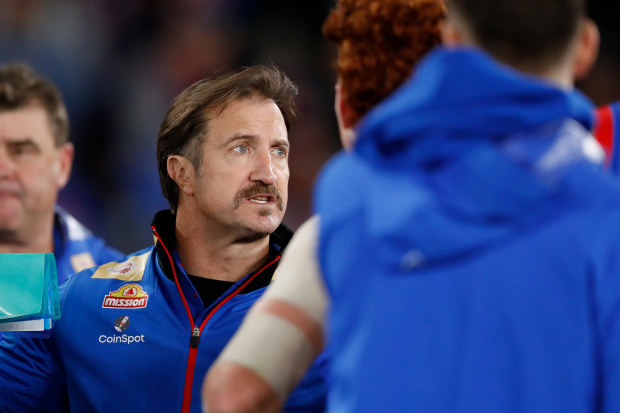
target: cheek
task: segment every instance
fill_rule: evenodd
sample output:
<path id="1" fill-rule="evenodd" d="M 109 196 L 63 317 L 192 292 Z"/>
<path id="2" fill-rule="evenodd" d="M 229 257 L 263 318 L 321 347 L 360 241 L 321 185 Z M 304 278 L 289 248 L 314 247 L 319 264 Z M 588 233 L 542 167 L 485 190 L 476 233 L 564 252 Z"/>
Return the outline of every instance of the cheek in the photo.
<path id="1" fill-rule="evenodd" d="M 212 197 L 213 196 L 226 197 L 229 193 L 234 194 L 243 181 L 240 178 L 239 169 L 221 168 L 213 168 L 204 171 L 203 175 L 196 181 L 198 185 L 196 186 L 195 190 Z"/>
<path id="2" fill-rule="evenodd" d="M 55 174 L 49 169 L 43 168 L 33 170 L 23 171 L 24 172 L 21 176 L 22 184 L 30 201 L 35 203 L 40 206 L 53 204 L 56 200 L 58 195 L 59 187 Z"/>
<path id="3" fill-rule="evenodd" d="M 48 187 L 52 186 L 56 179 L 56 172 L 50 162 L 35 162 L 22 165 L 19 168 L 19 174 L 21 177 L 24 184 L 30 187 Z"/>
<path id="4" fill-rule="evenodd" d="M 287 199 L 288 193 L 288 186 L 290 174 L 288 168 L 280 175 L 279 180 L 279 182 L 278 187 L 284 199 Z"/>

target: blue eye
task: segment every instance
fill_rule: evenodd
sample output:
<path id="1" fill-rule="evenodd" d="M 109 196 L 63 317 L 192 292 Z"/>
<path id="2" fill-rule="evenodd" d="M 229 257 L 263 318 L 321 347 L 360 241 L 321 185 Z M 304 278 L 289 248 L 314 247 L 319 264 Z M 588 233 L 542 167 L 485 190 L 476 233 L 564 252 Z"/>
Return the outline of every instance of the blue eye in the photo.
<path id="1" fill-rule="evenodd" d="M 287 153 L 283 148 L 275 148 L 274 151 L 276 155 L 282 157 L 286 157 Z"/>
<path id="2" fill-rule="evenodd" d="M 233 148 L 233 151 L 243 154 L 248 153 L 248 147 L 244 145 L 238 145 Z"/>

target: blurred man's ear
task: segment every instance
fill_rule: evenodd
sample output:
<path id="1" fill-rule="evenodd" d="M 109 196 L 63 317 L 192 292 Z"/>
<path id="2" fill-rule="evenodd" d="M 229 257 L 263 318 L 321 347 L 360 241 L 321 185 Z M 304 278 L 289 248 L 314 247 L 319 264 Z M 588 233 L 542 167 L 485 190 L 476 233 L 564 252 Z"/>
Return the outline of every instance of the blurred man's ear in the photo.
<path id="1" fill-rule="evenodd" d="M 586 19 L 579 34 L 578 42 L 576 48 L 574 62 L 574 73 L 575 79 L 580 79 L 586 76 L 595 62 L 598 56 L 600 41 L 600 34 L 597 26 L 591 19 Z"/>
<path id="2" fill-rule="evenodd" d="M 350 150 L 352 147 L 356 137 L 356 134 L 353 128 L 355 126 L 351 120 L 354 118 L 354 110 L 346 103 L 342 97 L 340 81 L 335 85 L 335 110 L 338 123 L 341 143 L 345 150 Z"/>
<path id="3" fill-rule="evenodd" d="M 67 184 L 69 180 L 72 168 L 72 165 L 74 157 L 74 146 L 71 142 L 67 142 L 57 149 L 58 151 L 58 157 L 54 169 L 54 173 L 56 176 L 56 181 L 59 189 L 64 188 Z"/>
<path id="4" fill-rule="evenodd" d="M 350 107 L 345 101 L 342 96 L 341 85 L 338 81 L 335 87 L 335 110 L 338 121 L 340 127 L 346 129 L 351 128 L 355 125 L 351 121 L 353 115 L 353 111 Z"/>
<path id="5" fill-rule="evenodd" d="M 193 187 L 195 172 L 193 165 L 188 159 L 180 155 L 170 155 L 167 160 L 167 171 L 170 178 L 176 182 L 180 190 L 191 197 L 194 193 L 194 189 Z"/>

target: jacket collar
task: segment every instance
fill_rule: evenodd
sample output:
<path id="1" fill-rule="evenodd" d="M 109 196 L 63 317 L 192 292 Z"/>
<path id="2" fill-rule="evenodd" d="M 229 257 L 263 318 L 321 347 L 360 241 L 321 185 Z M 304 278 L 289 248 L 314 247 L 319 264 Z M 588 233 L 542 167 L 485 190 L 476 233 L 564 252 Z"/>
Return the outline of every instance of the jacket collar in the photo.
<path id="1" fill-rule="evenodd" d="M 174 260 L 170 258 L 166 250 L 172 254 L 176 248 L 175 225 L 175 215 L 169 210 L 162 210 L 156 213 L 152 221 L 152 228 L 155 238 L 155 248 L 159 264 L 167 278 L 174 280 L 172 269 L 173 264 L 178 274 L 182 272 L 178 270 L 178 265 Z M 281 255 L 292 237 L 293 231 L 284 224 L 281 224 L 270 236 L 270 243 L 269 256 L 275 258 Z M 242 293 L 247 293 L 266 286 L 269 284 L 277 267 L 277 262 L 265 270 L 249 284 L 243 289 Z"/>

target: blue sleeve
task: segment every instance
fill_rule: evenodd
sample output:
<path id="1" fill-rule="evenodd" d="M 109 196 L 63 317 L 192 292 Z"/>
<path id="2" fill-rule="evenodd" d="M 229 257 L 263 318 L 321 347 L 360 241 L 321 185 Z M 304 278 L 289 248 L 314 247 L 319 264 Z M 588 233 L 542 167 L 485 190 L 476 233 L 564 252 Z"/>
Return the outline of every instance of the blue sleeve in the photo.
<path id="1" fill-rule="evenodd" d="M 18 333 L 5 333 L 0 342 L 0 412 L 4 413 L 33 412 L 44 412 L 49 413 L 69 411 L 69 407 L 66 380 L 59 353 L 57 349 L 55 335 L 56 327 L 53 327 L 50 338 L 39 338 L 31 337 Z M 65 294 L 71 283 L 68 281 L 60 287 L 59 292 L 61 299 L 61 312 Z"/>
<path id="2" fill-rule="evenodd" d="M 8 413 L 13 412 L 68 412 L 68 399 L 64 383 L 64 374 L 58 361 L 53 339 L 31 338 L 12 333 L 5 333 L 0 344 L 0 411 Z"/>

